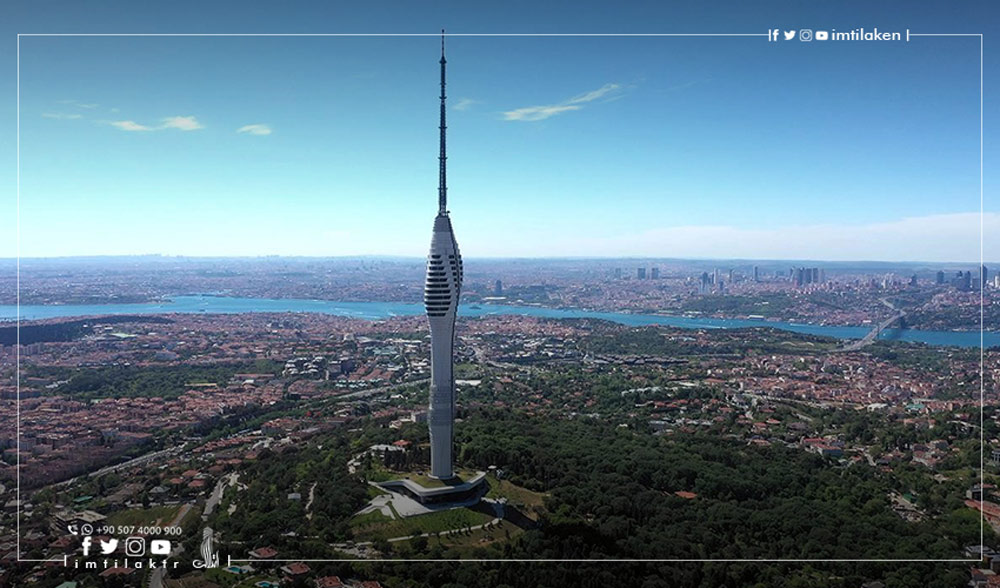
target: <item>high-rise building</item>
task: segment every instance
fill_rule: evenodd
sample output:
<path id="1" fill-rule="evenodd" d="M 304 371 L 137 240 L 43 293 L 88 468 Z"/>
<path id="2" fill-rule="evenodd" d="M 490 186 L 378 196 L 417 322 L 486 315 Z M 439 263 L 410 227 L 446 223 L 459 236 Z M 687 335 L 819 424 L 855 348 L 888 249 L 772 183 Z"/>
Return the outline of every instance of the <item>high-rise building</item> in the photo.
<path id="1" fill-rule="evenodd" d="M 987 266 L 983 265 L 981 267 L 981 281 L 980 283 L 984 285 L 988 283 L 988 270 Z"/>
<path id="2" fill-rule="evenodd" d="M 637 269 L 637 279 L 641 280 L 645 280 L 646 278 L 646 268 L 642 267 L 638 268 Z"/>
<path id="3" fill-rule="evenodd" d="M 620 279 L 622 276 L 622 269 L 620 268 L 615 268 L 614 271 L 614 275 L 615 279 Z"/>
<path id="4" fill-rule="evenodd" d="M 759 267 L 755 265 L 754 267 L 753 265 L 753 281 L 755 282 L 760 282 Z"/>
<path id="5" fill-rule="evenodd" d="M 936 284 L 939 285 L 943 285 L 945 282 L 945 273 L 943 270 L 939 270 L 936 275 Z"/>
<path id="6" fill-rule="evenodd" d="M 453 478 L 453 429 L 455 406 L 455 387 L 453 369 L 453 357 L 455 322 L 463 275 L 462 262 L 447 208 L 446 155 L 446 95 L 445 91 L 446 63 L 444 51 L 444 38 L 442 37 L 440 68 L 441 79 L 439 141 L 439 186 L 438 193 L 439 209 L 435 218 L 427 266 L 424 301 L 431 332 L 431 384 L 428 417 L 431 451 L 431 476 L 440 479 Z"/>
<path id="7" fill-rule="evenodd" d="M 502 282 L 500 279 L 496 279 L 494 287 L 494 296 L 500 297 L 503 296 L 503 291 Z"/>
<path id="8" fill-rule="evenodd" d="M 651 279 L 655 280 L 659 279 L 660 275 L 660 270 L 658 267 L 655 267 L 651 268 Z"/>

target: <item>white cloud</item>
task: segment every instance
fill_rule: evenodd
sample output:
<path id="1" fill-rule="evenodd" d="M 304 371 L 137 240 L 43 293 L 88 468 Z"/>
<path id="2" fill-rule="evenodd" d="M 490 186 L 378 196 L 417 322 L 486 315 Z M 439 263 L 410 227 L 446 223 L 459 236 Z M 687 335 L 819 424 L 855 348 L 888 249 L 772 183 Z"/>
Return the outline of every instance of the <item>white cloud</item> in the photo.
<path id="1" fill-rule="evenodd" d="M 74 99 L 65 99 L 63 100 L 58 100 L 57 103 L 65 105 L 72 105 L 80 108 L 91 109 L 95 108 L 99 106 L 99 104 L 93 103 L 81 103 Z"/>
<path id="2" fill-rule="evenodd" d="M 600 98 L 610 93 L 615 92 L 620 89 L 620 84 L 607 84 L 598 89 L 582 94 L 568 100 L 568 103 L 573 104 L 589 102 Z"/>
<path id="3" fill-rule="evenodd" d="M 583 93 L 557 104 L 525 107 L 503 112 L 504 120 L 517 121 L 540 121 L 560 113 L 581 109 L 582 105 L 602 98 L 611 95 L 609 99 L 614 97 L 621 88 L 620 84 L 609 83 L 595 90 Z"/>
<path id="4" fill-rule="evenodd" d="M 534 121 L 543 120 L 566 111 L 578 110 L 582 107 L 574 105 L 551 105 L 549 106 L 540 106 L 526 107 L 509 111 L 503 113 L 505 120 L 526 121 Z"/>
<path id="5" fill-rule="evenodd" d="M 172 128 L 187 131 L 197 130 L 204 128 L 196 119 L 194 116 L 175 116 L 163 119 L 163 125 L 159 128 Z"/>
<path id="6" fill-rule="evenodd" d="M 236 132 L 239 133 L 245 133 L 262 136 L 271 134 L 272 130 L 267 124 L 250 124 L 239 128 Z"/>
<path id="7" fill-rule="evenodd" d="M 78 119 L 83 117 L 79 114 L 55 113 L 43 113 L 42 116 L 46 118 L 65 120 L 68 119 Z"/>
<path id="8" fill-rule="evenodd" d="M 654 256 L 683 258 L 750 259 L 809 259 L 837 261 L 893 261 L 966 262 L 977 261 L 980 256 L 980 213 L 970 212 L 903 218 L 884 222 L 864 224 L 820 224 L 759 229 L 719 225 L 693 225 L 656 228 L 603 237 L 577 238 L 552 243 L 551 255 Z M 984 257 L 988 260 L 1000 258 L 1000 212 L 982 214 Z"/>
<path id="9" fill-rule="evenodd" d="M 155 129 L 135 122 L 130 120 L 124 120 L 122 121 L 110 121 L 109 124 L 121 130 L 128 131 L 150 131 Z"/>
<path id="10" fill-rule="evenodd" d="M 184 131 L 190 131 L 205 128 L 196 119 L 194 116 L 175 116 L 162 119 L 162 124 L 154 127 L 138 123 L 132 120 L 112 121 L 103 121 L 121 130 L 128 131 L 156 131 L 168 129 L 176 129 Z"/>
<path id="11" fill-rule="evenodd" d="M 460 98 L 457 102 L 453 107 L 454 110 L 464 111 L 470 109 L 474 105 L 480 103 L 480 101 L 468 98 Z"/>

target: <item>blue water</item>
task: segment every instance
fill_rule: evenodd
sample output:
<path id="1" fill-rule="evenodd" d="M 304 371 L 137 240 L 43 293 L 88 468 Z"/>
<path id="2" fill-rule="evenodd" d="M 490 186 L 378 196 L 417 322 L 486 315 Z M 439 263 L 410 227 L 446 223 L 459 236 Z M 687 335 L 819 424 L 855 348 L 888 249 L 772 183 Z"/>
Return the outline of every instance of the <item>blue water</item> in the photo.
<path id="1" fill-rule="evenodd" d="M 313 312 L 370 320 L 384 319 L 389 317 L 423 315 L 423 304 L 391 302 L 343 302 L 316 300 L 237 298 L 205 295 L 177 296 L 162 302 L 134 304 L 54 305 L 22 305 L 19 312 L 22 320 L 101 315 L 188 313 Z M 477 308 L 462 306 L 459 311 L 460 316 L 475 317 L 491 315 L 521 315 L 546 318 L 590 318 L 603 319 L 630 326 L 661 325 L 693 329 L 767 327 L 800 333 L 846 339 L 860 339 L 871 329 L 863 326 L 827 326 L 748 319 L 724 319 L 634 314 L 570 309 L 558 309 L 529 306 L 482 305 Z M 980 347 L 980 332 L 927 331 L 908 329 L 886 329 L 879 339 L 919 342 L 940 346 Z M 12 305 L 0 305 L 0 321 L 14 321 L 18 309 Z M 982 337 L 985 347 L 1000 346 L 1000 332 L 985 332 Z"/>

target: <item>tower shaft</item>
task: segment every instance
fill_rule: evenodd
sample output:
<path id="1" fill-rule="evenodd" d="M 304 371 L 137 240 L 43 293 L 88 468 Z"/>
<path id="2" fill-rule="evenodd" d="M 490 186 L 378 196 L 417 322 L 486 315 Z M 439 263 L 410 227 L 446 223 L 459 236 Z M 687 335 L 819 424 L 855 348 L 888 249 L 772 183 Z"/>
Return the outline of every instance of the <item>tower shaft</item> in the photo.
<path id="1" fill-rule="evenodd" d="M 424 300 L 431 333 L 431 381 L 428 418 L 431 446 L 431 477 L 450 478 L 454 476 L 452 448 L 455 405 L 455 386 L 453 373 L 455 324 L 463 274 L 462 262 L 447 208 L 446 185 L 446 114 L 444 36 L 442 31 L 439 173 L 439 210 L 435 218 L 425 280 Z"/>

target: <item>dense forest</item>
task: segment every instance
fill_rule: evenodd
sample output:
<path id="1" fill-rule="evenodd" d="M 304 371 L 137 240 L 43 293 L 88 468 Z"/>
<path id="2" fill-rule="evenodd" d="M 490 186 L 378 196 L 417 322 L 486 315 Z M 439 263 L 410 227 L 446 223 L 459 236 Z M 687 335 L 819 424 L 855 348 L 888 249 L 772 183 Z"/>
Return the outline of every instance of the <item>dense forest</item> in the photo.
<path id="1" fill-rule="evenodd" d="M 728 315 L 741 315 L 754 314 L 763 316 L 784 318 L 795 315 L 790 310 L 793 304 L 792 297 L 785 293 L 773 293 L 750 296 L 744 295 L 739 296 L 731 295 L 703 296 L 686 298 L 680 308 L 685 311 L 696 311 L 704 313 L 720 313 Z"/>
<path id="2" fill-rule="evenodd" d="M 759 447 L 724 438 L 681 433 L 661 438 L 637 425 L 622 427 L 587 418 L 563 419 L 532 417 L 516 411 L 483 409 L 467 412 L 456 430 L 457 459 L 463 467 L 483 469 L 496 465 L 513 484 L 548 494 L 539 524 L 504 542 L 471 550 L 472 557 L 523 560 L 610 560 L 602 563 L 537 562 L 499 565 L 487 562 L 430 565 L 418 562 L 321 564 L 320 569 L 344 576 L 377 578 L 390 587 L 613 586 L 628 584 L 647 587 L 674 586 L 829 586 L 858 588 L 867 580 L 879 579 L 887 586 L 962 586 L 968 578 L 966 566 L 943 563 L 695 563 L 631 563 L 621 560 L 776 559 L 958 559 L 965 545 L 979 544 L 980 525 L 975 513 L 950 500 L 941 516 L 916 523 L 904 521 L 889 508 L 888 493 L 898 489 L 898 481 L 869 467 L 843 465 L 817 455 L 781 446 Z M 345 461 L 359 446 L 340 435 L 324 439 L 321 452 L 295 448 L 263 453 L 246 474 L 247 490 L 240 492 L 234 516 L 226 515 L 227 498 L 213 523 L 225 537 L 244 545 L 269 544 L 304 557 L 319 556 L 332 542 L 351 537 L 346 521 L 365 499 L 364 482 L 346 474 Z M 402 547 L 395 557 L 469 558 L 470 553 L 443 549 L 429 546 Z M 315 517 L 307 519 L 300 501 L 288 501 L 288 492 L 306 492 L 316 483 Z M 987 528 L 986 544 L 995 544 L 996 536 Z M 239 513 L 248 502 L 255 505 L 251 513 Z"/>
<path id="3" fill-rule="evenodd" d="M 14 345 L 20 342 L 23 346 L 35 343 L 72 341 L 92 332 L 91 326 L 97 319 L 103 325 L 123 323 L 152 323 L 161 324 L 174 322 L 168 318 L 152 316 L 121 315 L 123 316 L 105 316 L 98 319 L 89 318 L 46 323 L 20 325 L 20 339 L 18 339 L 18 325 L 0 326 L 0 345 Z"/>
<path id="4" fill-rule="evenodd" d="M 508 473 L 512 482 L 552 494 L 547 506 L 550 514 L 540 530 L 527 533 L 508 555 L 539 558 L 958 558 L 964 545 L 979 543 L 980 524 L 974 513 L 959 507 L 939 520 L 908 524 L 888 508 L 887 493 L 894 488 L 891 480 L 868 467 L 840 466 L 817 455 L 779 446 L 758 447 L 716 437 L 685 435 L 665 438 L 588 419 L 572 420 L 528 419 L 510 412 L 492 411 L 469 419 L 459 428 L 460 460 L 467 466 L 484 468 L 494 464 Z M 676 491 L 697 493 L 695 499 L 678 498 Z"/>
<path id="5" fill-rule="evenodd" d="M 711 340 L 700 343 L 695 340 L 690 332 L 654 326 L 631 328 L 591 320 L 587 325 L 592 327 L 591 334 L 580 341 L 579 346 L 584 352 L 659 356 L 672 358 L 706 354 L 815 354 L 837 347 L 838 341 L 834 338 L 776 330 L 768 327 L 754 327 L 728 330 Z"/>
<path id="6" fill-rule="evenodd" d="M 58 387 L 58 392 L 76 399 L 148 397 L 175 398 L 191 388 L 193 384 L 213 384 L 224 387 L 237 373 L 258 372 L 274 373 L 280 370 L 280 365 L 268 360 L 258 360 L 254 362 L 236 362 L 207 365 L 170 365 L 156 366 L 120 365 L 96 367 L 83 370 L 58 367 L 30 367 L 28 374 L 34 376 L 45 376 L 68 381 Z"/>
<path id="7" fill-rule="evenodd" d="M 247 485 L 242 491 L 227 493 L 212 522 L 226 540 L 256 546 L 272 546 L 280 549 L 293 548 L 297 555 L 312 549 L 324 554 L 328 543 L 350 539 L 347 520 L 367 501 L 367 484 L 358 477 L 348 474 L 346 463 L 350 454 L 350 447 L 344 435 L 333 435 L 325 439 L 321 450 L 317 451 L 285 446 L 278 450 L 264 449 L 253 463 L 240 473 L 240 483 Z M 308 518 L 305 508 L 310 495 L 314 496 Z M 298 500 L 289 500 L 290 493 L 298 493 L 302 498 Z M 228 509 L 235 501 L 235 509 L 230 517 Z M 287 531 L 295 531 L 295 536 L 288 536 Z M 317 544 L 310 548 L 309 541 Z"/>

